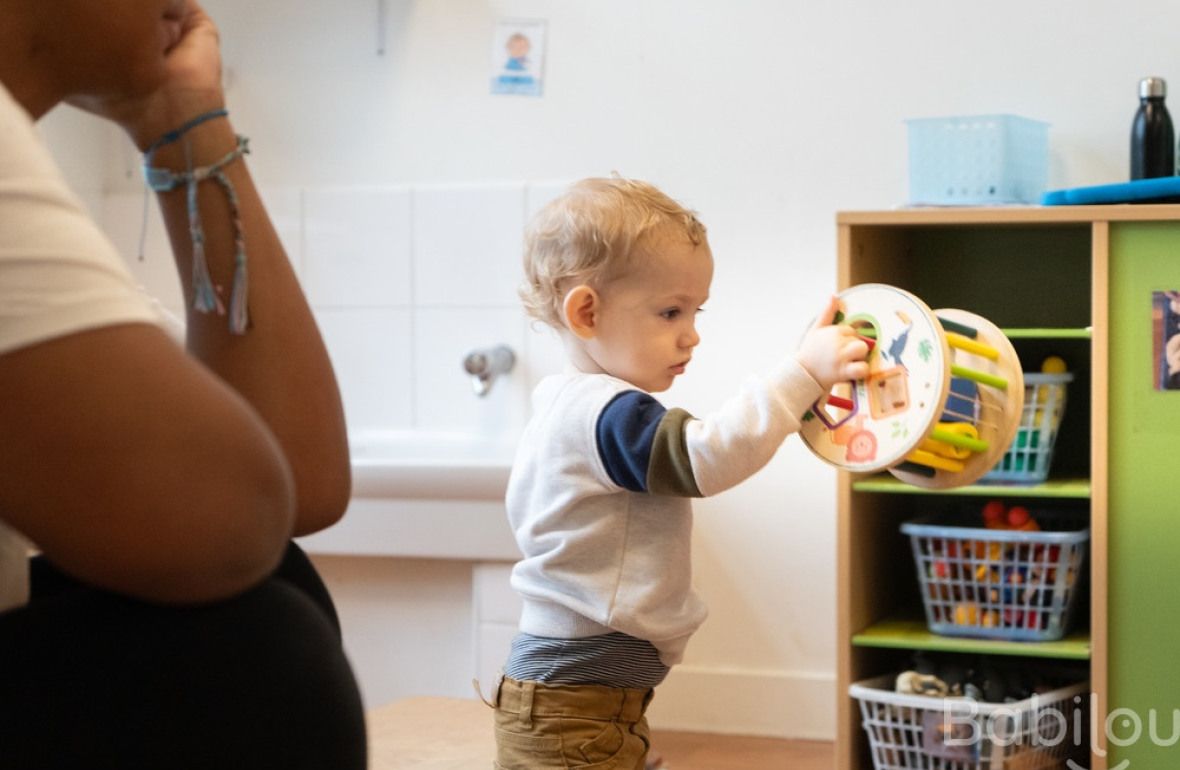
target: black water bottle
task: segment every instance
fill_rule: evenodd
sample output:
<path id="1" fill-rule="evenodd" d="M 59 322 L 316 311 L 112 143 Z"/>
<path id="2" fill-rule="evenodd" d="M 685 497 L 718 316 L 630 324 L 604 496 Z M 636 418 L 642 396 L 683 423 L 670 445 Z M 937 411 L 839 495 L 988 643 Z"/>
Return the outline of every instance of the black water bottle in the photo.
<path id="1" fill-rule="evenodd" d="M 1141 80 L 1139 86 L 1140 105 L 1134 118 L 1131 137 L 1131 180 L 1175 175 L 1175 142 L 1172 121 L 1165 105 L 1166 81 L 1158 77 L 1148 77 Z"/>

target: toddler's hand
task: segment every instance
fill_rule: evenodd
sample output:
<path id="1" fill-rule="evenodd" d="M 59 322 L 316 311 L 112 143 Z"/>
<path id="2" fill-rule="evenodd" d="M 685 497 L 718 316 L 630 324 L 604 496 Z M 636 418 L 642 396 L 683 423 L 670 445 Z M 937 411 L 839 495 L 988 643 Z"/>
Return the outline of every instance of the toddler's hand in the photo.
<path id="1" fill-rule="evenodd" d="M 862 379 L 868 375 L 869 369 L 865 360 L 869 349 L 867 344 L 857 336 L 852 327 L 846 324 L 833 325 L 839 306 L 837 298 L 833 295 L 825 308 L 805 335 L 796 353 L 796 359 L 827 392 L 837 382 Z"/>

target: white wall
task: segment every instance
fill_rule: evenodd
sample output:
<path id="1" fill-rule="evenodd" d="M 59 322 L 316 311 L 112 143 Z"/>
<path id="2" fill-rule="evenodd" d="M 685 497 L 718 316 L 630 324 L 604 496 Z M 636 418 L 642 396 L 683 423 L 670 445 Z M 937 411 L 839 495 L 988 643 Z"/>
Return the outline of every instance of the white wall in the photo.
<path id="1" fill-rule="evenodd" d="M 906 199 L 904 118 L 1009 111 L 1052 122 L 1050 187 L 1125 180 L 1137 78 L 1156 73 L 1180 83 L 1174 40 L 1180 7 L 1171 2 L 913 0 L 909 3 L 674 0 L 598 0 L 594 2 L 389 0 L 388 54 L 376 56 L 377 0 L 257 0 L 251 3 L 205 0 L 223 28 L 231 106 L 238 129 L 252 137 L 254 174 L 267 186 L 398 185 L 563 180 L 612 171 L 650 179 L 702 213 L 717 261 L 713 297 L 702 320 L 704 339 L 691 371 L 665 400 L 701 414 L 721 403 L 746 372 L 764 371 L 789 350 L 834 283 L 835 213 L 839 209 L 893 207 Z M 832 734 L 834 649 L 834 477 L 795 442 L 789 442 L 769 468 L 744 486 L 698 505 L 696 579 L 714 611 L 656 705 L 661 720 L 681 726 L 813 736 Z M 492 21 L 499 16 L 549 19 L 545 97 L 491 97 L 487 86 Z M 132 155 L 111 139 L 105 183 L 110 193 L 135 191 Z M 733 719 L 722 721 L 711 705 L 735 699 Z"/>
<path id="2" fill-rule="evenodd" d="M 107 166 L 105 152 L 110 140 L 110 133 L 95 123 L 92 118 L 72 108 L 61 106 L 51 111 L 37 125 L 41 134 L 53 149 L 55 158 L 73 188 L 95 217 L 101 216 L 103 194 L 107 187 Z"/>

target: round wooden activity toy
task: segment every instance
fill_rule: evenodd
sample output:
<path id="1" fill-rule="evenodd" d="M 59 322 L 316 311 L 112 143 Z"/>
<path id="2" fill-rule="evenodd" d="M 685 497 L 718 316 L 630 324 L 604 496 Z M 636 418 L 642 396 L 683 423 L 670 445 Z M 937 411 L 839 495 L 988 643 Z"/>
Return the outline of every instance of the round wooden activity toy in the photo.
<path id="1" fill-rule="evenodd" d="M 871 347 L 868 355 L 869 375 L 863 380 L 839 383 L 804 416 L 802 438 L 819 458 L 854 473 L 887 470 L 899 479 L 921 487 L 940 489 L 971 484 L 994 467 L 1011 443 L 1021 420 L 1024 391 L 1021 363 L 1009 340 L 994 324 L 976 314 L 956 309 L 932 310 L 910 292 L 884 284 L 860 284 L 838 294 L 843 322 L 852 325 Z"/>

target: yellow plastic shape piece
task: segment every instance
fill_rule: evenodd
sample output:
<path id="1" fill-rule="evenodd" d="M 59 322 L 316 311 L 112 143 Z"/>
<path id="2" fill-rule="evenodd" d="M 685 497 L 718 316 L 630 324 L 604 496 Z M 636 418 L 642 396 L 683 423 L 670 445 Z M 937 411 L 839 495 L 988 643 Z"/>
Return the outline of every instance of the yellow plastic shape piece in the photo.
<path id="1" fill-rule="evenodd" d="M 941 470 L 953 472 L 962 472 L 964 469 L 964 463 L 956 459 L 943 457 L 925 450 L 919 449 L 910 453 L 906 458 L 910 462 Z"/>
<path id="2" fill-rule="evenodd" d="M 956 447 L 949 443 L 931 438 L 926 438 L 919 445 L 919 449 L 926 451 L 945 458 L 960 460 L 966 459 L 971 453 L 970 449 Z"/>
<path id="3" fill-rule="evenodd" d="M 999 358 L 999 352 L 996 348 L 965 336 L 959 333 L 947 331 L 945 334 L 947 342 L 950 347 L 980 356 L 996 362 Z"/>

